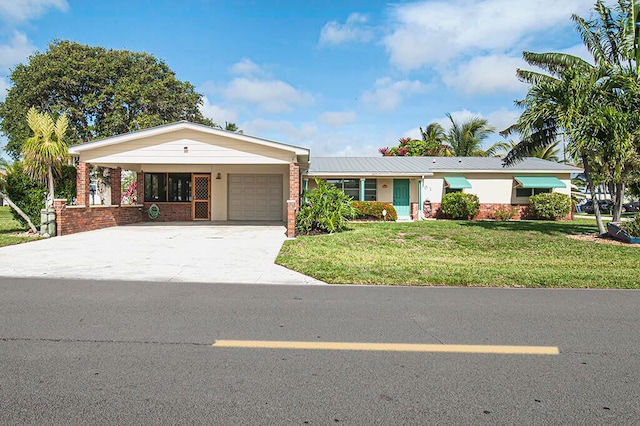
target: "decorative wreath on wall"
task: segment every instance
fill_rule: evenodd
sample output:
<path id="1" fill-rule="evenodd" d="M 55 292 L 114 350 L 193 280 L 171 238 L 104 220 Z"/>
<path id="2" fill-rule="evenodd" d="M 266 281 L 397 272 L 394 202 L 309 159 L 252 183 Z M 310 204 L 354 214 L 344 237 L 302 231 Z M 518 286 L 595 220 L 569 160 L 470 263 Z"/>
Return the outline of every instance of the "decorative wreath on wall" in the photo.
<path id="1" fill-rule="evenodd" d="M 159 216 L 160 212 L 160 209 L 158 205 L 157 204 L 153 204 L 149 207 L 148 212 L 149 216 L 151 219 L 155 219 Z"/>

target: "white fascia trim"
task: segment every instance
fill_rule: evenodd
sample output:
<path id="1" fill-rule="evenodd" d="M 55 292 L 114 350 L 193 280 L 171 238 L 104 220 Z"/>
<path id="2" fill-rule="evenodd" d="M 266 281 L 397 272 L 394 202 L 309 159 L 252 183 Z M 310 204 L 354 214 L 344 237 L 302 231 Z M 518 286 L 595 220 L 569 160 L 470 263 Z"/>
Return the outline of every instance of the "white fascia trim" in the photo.
<path id="1" fill-rule="evenodd" d="M 416 177 L 431 176 L 434 174 L 429 172 L 411 173 L 401 173 L 379 172 L 363 172 L 359 173 L 349 172 L 333 172 L 329 173 L 306 173 L 305 176 L 310 177 L 316 177 L 320 178 L 329 177 L 391 177 L 389 178 L 398 177 Z"/>
<path id="2" fill-rule="evenodd" d="M 133 140 L 161 135 L 175 131 L 184 130 L 192 130 L 219 136 L 227 137 L 242 141 L 261 145 L 292 152 L 297 155 L 309 156 L 310 150 L 305 148 L 281 143 L 259 138 L 212 128 L 206 126 L 188 122 L 180 122 L 115 136 L 79 145 L 69 147 L 70 154 L 77 154 L 83 151 L 128 142 Z"/>
<path id="3" fill-rule="evenodd" d="M 575 170 L 517 170 L 513 169 L 511 170 L 497 169 L 493 170 L 491 169 L 471 170 L 449 169 L 431 169 L 435 173 L 455 173 L 459 174 L 468 173 L 493 173 L 516 174 L 551 174 L 549 173 L 558 174 L 568 174 L 575 173 L 579 171 L 582 172 L 582 169 L 577 169 Z"/>

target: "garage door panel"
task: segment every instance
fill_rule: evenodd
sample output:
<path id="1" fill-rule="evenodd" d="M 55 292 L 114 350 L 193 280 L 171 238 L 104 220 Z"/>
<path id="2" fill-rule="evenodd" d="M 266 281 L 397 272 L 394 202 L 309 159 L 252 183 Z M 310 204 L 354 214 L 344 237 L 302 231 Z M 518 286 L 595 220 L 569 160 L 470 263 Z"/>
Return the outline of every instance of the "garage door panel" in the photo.
<path id="1" fill-rule="evenodd" d="M 228 182 L 228 216 L 229 220 L 237 220 L 254 221 L 267 220 L 282 221 L 283 199 L 283 175 L 248 175 L 230 174 Z"/>

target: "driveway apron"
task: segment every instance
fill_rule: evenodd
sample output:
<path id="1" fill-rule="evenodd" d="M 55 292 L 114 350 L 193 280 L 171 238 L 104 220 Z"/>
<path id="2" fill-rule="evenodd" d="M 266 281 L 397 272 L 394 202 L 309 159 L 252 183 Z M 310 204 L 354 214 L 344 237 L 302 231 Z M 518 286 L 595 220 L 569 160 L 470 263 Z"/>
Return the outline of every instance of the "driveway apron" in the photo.
<path id="1" fill-rule="evenodd" d="M 280 224 L 256 225 L 217 224 L 192 222 L 165 224 L 149 223 L 115 227 L 41 240 L 0 248 L 0 276 L 141 281 L 168 281 L 224 283 L 323 284 L 322 282 L 275 264 L 275 259 L 284 241 L 286 228 Z"/>

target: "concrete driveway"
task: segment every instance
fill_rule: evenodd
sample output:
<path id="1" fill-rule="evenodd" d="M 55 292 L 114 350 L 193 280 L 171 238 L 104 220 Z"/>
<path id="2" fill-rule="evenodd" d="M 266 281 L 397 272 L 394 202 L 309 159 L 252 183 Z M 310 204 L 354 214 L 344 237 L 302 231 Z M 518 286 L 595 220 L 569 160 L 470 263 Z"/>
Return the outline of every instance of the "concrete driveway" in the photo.
<path id="1" fill-rule="evenodd" d="M 0 248 L 0 276 L 84 279 L 110 279 L 136 281 L 166 281 L 228 283 L 322 284 L 321 282 L 273 263 L 285 239 L 285 226 L 280 224 L 258 225 L 240 225 L 185 222 L 168 224 L 148 223 L 116 227 L 58 237 Z"/>

